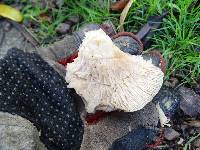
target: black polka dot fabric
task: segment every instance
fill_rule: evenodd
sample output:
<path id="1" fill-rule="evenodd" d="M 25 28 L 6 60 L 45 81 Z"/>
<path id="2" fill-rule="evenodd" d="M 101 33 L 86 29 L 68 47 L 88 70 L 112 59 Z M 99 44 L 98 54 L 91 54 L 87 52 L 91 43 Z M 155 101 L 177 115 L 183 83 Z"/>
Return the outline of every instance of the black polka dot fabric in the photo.
<path id="1" fill-rule="evenodd" d="M 74 150 L 79 149 L 82 141 L 83 131 L 83 124 L 80 118 L 79 114 L 76 110 L 73 97 L 73 91 L 67 88 L 67 85 L 64 79 L 39 56 L 39 55 L 31 53 L 24 53 L 23 51 L 16 49 L 10 49 L 7 54 L 3 59 L 0 59 L 0 111 L 19 115 L 27 119 L 33 123 L 38 129 L 41 133 L 41 140 L 49 150 Z"/>

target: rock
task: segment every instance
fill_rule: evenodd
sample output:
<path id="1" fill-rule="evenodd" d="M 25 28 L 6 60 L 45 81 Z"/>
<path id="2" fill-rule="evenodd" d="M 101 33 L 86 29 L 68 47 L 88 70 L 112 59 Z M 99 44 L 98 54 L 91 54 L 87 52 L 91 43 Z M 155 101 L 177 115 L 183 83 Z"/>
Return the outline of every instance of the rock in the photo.
<path id="1" fill-rule="evenodd" d="M 61 23 L 61 25 L 60 23 L 56 29 L 56 32 L 61 34 L 65 34 L 70 30 L 71 26 L 70 24 L 65 23 Z"/>
<path id="2" fill-rule="evenodd" d="M 183 97 L 180 103 L 180 107 L 183 111 L 186 114 L 192 117 L 196 117 L 200 115 L 200 95 L 198 95 L 191 89 L 187 88 L 183 86 L 180 89 L 179 87 L 179 91 L 182 97 Z"/>
<path id="3" fill-rule="evenodd" d="M 135 37 L 134 39 L 134 35 L 132 36 L 131 36 L 124 34 L 123 36 L 123 33 L 119 33 L 111 38 L 113 38 L 113 41 L 118 48 L 121 48 L 119 49 L 126 53 L 128 53 L 132 55 L 141 55 L 143 50 L 143 48 L 141 42 L 139 42 Z"/>
<path id="4" fill-rule="evenodd" d="M 146 145 L 151 143 L 158 132 L 158 131 L 152 129 L 148 129 L 140 127 L 130 132 L 126 135 L 121 138 L 118 139 L 114 141 L 110 149 L 108 150 L 140 150 L 145 149 Z"/>
<path id="5" fill-rule="evenodd" d="M 79 23 L 81 18 L 79 17 L 81 16 L 71 16 L 66 20 L 73 22 L 71 23 L 75 24 Z"/>
<path id="6" fill-rule="evenodd" d="M 166 139 L 170 141 L 175 139 L 179 137 L 180 136 L 180 132 L 179 134 L 178 132 L 171 128 L 165 128 L 164 131 L 164 135 L 165 139 Z"/>
<path id="7" fill-rule="evenodd" d="M 29 52 L 35 48 L 28 42 L 27 41 L 21 33 L 11 25 L 11 26 L 6 29 L 4 27 L 5 27 L 4 25 L 8 22 L 6 21 L 1 21 L 0 24 L 0 41 L 2 38 L 2 43 L 0 42 L 1 43 L 0 48 L 0 58 L 4 57 L 4 56 L 7 52 L 8 49 L 15 47 L 24 51 Z M 4 34 L 5 32 L 5 36 L 3 36 Z M 6 33 L 5 31 L 6 30 Z"/>
<path id="8" fill-rule="evenodd" d="M 107 116 L 94 125 L 88 125 L 85 121 L 84 135 L 82 144 L 80 150 L 98 150 L 96 149 L 103 150 L 107 150 L 115 140 L 120 138 L 128 133 L 132 130 L 136 129 L 140 126 L 147 127 L 145 128 L 152 127 L 156 127 L 158 123 L 158 113 L 155 105 L 151 101 L 150 103 L 146 105 L 143 109 L 132 113 L 117 112 L 113 112 L 113 113 Z"/>
<path id="9" fill-rule="evenodd" d="M 182 98 L 178 92 L 172 88 L 164 86 L 163 86 L 158 93 L 154 98 L 153 101 L 155 101 L 157 103 L 158 101 L 161 108 L 167 117 L 172 117 L 175 113 L 178 108 L 179 108 L 180 102 L 180 101 Z"/>
<path id="10" fill-rule="evenodd" d="M 44 145 L 40 140 L 39 137 L 39 133 L 36 127 L 29 121 L 21 117 L 16 115 L 12 115 L 7 113 L 0 112 L 0 149 L 3 150 L 46 150 L 45 146 Z"/>

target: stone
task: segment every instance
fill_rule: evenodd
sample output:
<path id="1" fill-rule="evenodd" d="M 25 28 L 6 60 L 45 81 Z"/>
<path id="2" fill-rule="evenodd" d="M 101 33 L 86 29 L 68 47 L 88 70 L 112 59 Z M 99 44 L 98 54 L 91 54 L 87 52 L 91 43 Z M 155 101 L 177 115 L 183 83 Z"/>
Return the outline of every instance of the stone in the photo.
<path id="1" fill-rule="evenodd" d="M 124 51 L 122 52 L 128 53 L 132 55 L 140 55 L 141 53 L 140 46 L 136 40 L 131 37 L 127 36 L 121 36 L 113 40 L 116 46 L 120 48 L 122 50 Z"/>
<path id="2" fill-rule="evenodd" d="M 146 145 L 151 143 L 156 135 L 157 135 L 158 131 L 157 131 L 153 129 L 148 129 L 140 127 L 130 132 L 126 135 L 121 138 L 118 139 L 114 141 L 110 149 L 108 150 L 141 150 L 146 148 Z"/>
<path id="3" fill-rule="evenodd" d="M 70 24 L 65 23 L 61 23 L 61 25 L 60 23 L 56 29 L 56 32 L 61 34 L 65 34 L 70 30 L 71 26 Z"/>
<path id="4" fill-rule="evenodd" d="M 76 24 L 80 22 L 80 16 L 71 16 L 66 20 L 73 22 L 71 23 Z"/>
<path id="5" fill-rule="evenodd" d="M 40 140 L 39 135 L 40 135 L 36 127 L 29 121 L 21 117 L 16 115 L 12 115 L 7 113 L 0 112 L 0 149 L 3 150 L 27 150 L 46 150 L 45 146 L 44 145 Z"/>
<path id="6" fill-rule="evenodd" d="M 179 107 L 180 106 L 180 102 L 182 98 L 178 92 L 172 88 L 164 86 L 163 86 L 156 96 L 154 97 L 153 101 L 157 103 L 158 101 L 161 108 L 167 117 L 172 117 L 175 113 Z"/>
<path id="7" fill-rule="evenodd" d="M 164 131 L 164 135 L 165 139 L 166 139 L 170 141 L 175 139 L 179 137 L 180 136 L 180 132 L 179 134 L 178 132 L 171 128 L 165 128 Z"/>
<path id="8" fill-rule="evenodd" d="M 22 50 L 26 52 L 32 51 L 34 48 L 24 37 L 19 31 L 12 26 L 8 27 L 9 29 L 5 31 L 4 27 L 6 26 L 3 26 L 9 22 L 6 21 L 0 21 L 0 58 L 1 58 L 6 54 L 8 49 L 15 47 Z"/>
<path id="9" fill-rule="evenodd" d="M 80 150 L 94 150 L 98 149 L 101 150 L 105 150 L 109 148 L 115 140 L 120 138 L 128 133 L 132 130 L 136 129 L 140 126 L 142 126 L 146 128 L 152 127 L 153 128 L 157 126 L 158 122 L 158 113 L 155 105 L 151 101 L 150 103 L 146 105 L 143 109 L 132 113 L 117 112 L 113 112 L 113 113 L 107 116 L 94 125 L 88 125 L 85 121 L 83 141 Z"/>
<path id="10" fill-rule="evenodd" d="M 200 95 L 198 95 L 191 89 L 183 86 L 179 88 L 179 92 L 183 98 L 182 99 L 180 102 L 180 107 L 183 111 L 186 114 L 192 117 L 198 117 L 200 114 Z"/>

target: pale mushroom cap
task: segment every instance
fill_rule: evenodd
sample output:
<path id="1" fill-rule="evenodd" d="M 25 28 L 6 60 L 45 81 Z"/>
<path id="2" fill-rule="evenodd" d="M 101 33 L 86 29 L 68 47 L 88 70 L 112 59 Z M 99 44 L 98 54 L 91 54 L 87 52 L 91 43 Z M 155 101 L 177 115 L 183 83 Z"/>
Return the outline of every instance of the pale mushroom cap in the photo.
<path id="1" fill-rule="evenodd" d="M 69 83 L 68 88 L 74 88 L 79 95 L 83 98 L 87 112 L 92 114 L 96 110 L 112 111 L 115 110 L 122 110 L 126 112 L 131 112 L 139 110 L 143 108 L 147 103 L 151 101 L 161 88 L 163 81 L 163 77 L 164 75 L 160 68 L 153 65 L 151 61 L 144 60 L 141 56 L 136 56 L 125 53 L 121 51 L 118 47 L 114 45 L 111 39 L 101 29 L 92 31 L 87 32 L 84 40 L 79 49 L 78 57 L 75 60 L 75 61 L 67 66 L 66 81 Z"/>

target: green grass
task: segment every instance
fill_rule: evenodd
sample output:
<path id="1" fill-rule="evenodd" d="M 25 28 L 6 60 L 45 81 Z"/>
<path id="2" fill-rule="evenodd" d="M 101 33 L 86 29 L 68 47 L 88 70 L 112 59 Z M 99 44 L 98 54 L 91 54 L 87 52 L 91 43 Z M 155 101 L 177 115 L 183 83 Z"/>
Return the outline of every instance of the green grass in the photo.
<path id="1" fill-rule="evenodd" d="M 38 41 L 41 41 L 41 44 L 48 43 L 56 36 L 56 30 L 55 30 L 57 26 L 69 17 L 70 16 L 66 13 L 65 13 L 64 9 L 51 9 L 47 7 L 46 8 L 42 8 L 40 4 L 41 3 L 36 3 L 36 5 L 34 6 L 28 3 L 28 4 L 25 5 L 22 12 L 24 15 L 24 20 L 32 20 L 37 26 L 38 27 L 31 29 L 32 28 L 28 28 L 35 34 L 38 39 Z M 47 14 L 47 17 L 51 17 L 51 21 L 52 20 L 50 23 L 47 21 L 40 18 L 41 13 L 42 14 Z"/>
<path id="2" fill-rule="evenodd" d="M 162 53 L 167 62 L 167 73 L 165 78 L 166 80 L 170 78 L 170 76 L 175 76 L 179 78 L 182 83 L 193 83 L 196 79 L 200 77 L 200 53 L 196 50 L 200 43 L 200 29 L 199 25 L 200 17 L 200 6 L 195 9 L 188 9 L 194 0 L 168 0 L 170 1 L 162 0 L 145 0 L 141 1 L 137 0 L 133 4 L 129 12 L 124 24 L 125 30 L 136 33 L 146 22 L 148 17 L 152 15 L 158 15 L 163 13 L 163 11 L 169 11 L 169 15 L 164 21 L 161 29 L 157 30 L 155 35 L 153 38 L 154 43 L 150 49 L 159 49 Z M 60 8 L 41 8 L 40 3 L 33 6 L 25 0 L 22 2 L 26 4 L 22 11 L 25 17 L 25 20 L 32 20 L 36 22 L 38 26 L 37 28 L 31 29 L 32 31 L 41 42 L 41 44 L 48 43 L 54 40 L 57 35 L 55 29 L 59 24 L 65 20 L 70 16 L 75 15 L 79 15 L 83 18 L 81 23 L 75 26 L 74 30 L 83 24 L 91 22 L 100 23 L 106 20 L 111 20 L 117 28 L 119 24 L 119 17 L 120 13 L 110 11 L 110 0 L 65 0 L 64 5 Z M 40 19 L 39 16 L 42 13 L 46 13 L 50 16 L 52 16 L 52 22 L 50 23 Z"/>
<path id="3" fill-rule="evenodd" d="M 183 148 L 183 150 L 191 150 L 191 143 L 196 140 L 196 139 L 200 137 L 200 133 L 195 136 L 191 137 L 190 138 L 186 143 Z"/>
<path id="4" fill-rule="evenodd" d="M 58 25 L 62 22 L 66 20 L 69 16 L 78 15 L 82 17 L 82 22 L 81 22 L 74 27 L 74 30 L 81 26 L 82 25 L 91 22 L 100 23 L 106 20 L 112 20 L 116 25 L 117 23 L 119 14 L 110 13 L 110 1 L 108 0 L 101 2 L 101 3 L 95 0 L 82 0 L 78 1 L 70 0 L 65 0 L 64 4 L 62 7 L 58 8 L 51 8 L 45 7 L 47 8 L 42 8 L 39 2 L 41 0 L 38 0 L 38 3 L 34 6 L 30 3 L 27 2 L 25 6 L 22 11 L 24 15 L 25 20 L 30 20 L 34 21 L 38 24 L 39 28 L 34 29 L 33 31 L 41 42 L 42 44 L 48 42 L 46 43 L 50 42 L 49 39 L 54 39 L 52 38 L 56 36 L 56 32 L 55 30 Z M 39 16 L 44 13 L 48 14 L 48 16 L 52 16 L 52 23 L 50 23 L 44 20 L 41 20 Z"/>
<path id="5" fill-rule="evenodd" d="M 149 16 L 162 14 L 166 10 L 170 12 L 168 16 L 164 21 L 162 25 L 162 28 L 156 31 L 156 34 L 153 39 L 154 43 L 151 49 L 158 49 L 162 52 L 164 57 L 167 61 L 167 72 L 165 78 L 167 80 L 172 76 L 176 76 L 180 79 L 182 83 L 193 83 L 196 79 L 200 77 L 200 54 L 197 50 L 197 47 L 200 46 L 200 29 L 199 25 L 200 17 L 200 8 L 193 9 L 189 10 L 190 6 L 194 0 L 179 0 L 173 1 L 153 0 L 151 1 L 145 0 L 141 1 L 138 1 L 134 3 L 130 10 L 127 18 L 125 24 L 125 28 L 127 31 L 136 32 L 142 27 L 142 25 L 146 23 Z"/>
<path id="6" fill-rule="evenodd" d="M 105 0 L 100 2 L 96 0 L 81 0 L 77 1 L 69 0 L 65 0 L 65 3 L 68 7 L 68 13 L 72 14 L 73 15 L 80 15 L 83 17 L 83 21 L 82 24 L 91 22 L 100 23 L 106 20 L 111 20 L 115 23 L 119 21 L 118 20 L 119 14 L 115 14 L 110 12 L 110 0 Z"/>
<path id="7" fill-rule="evenodd" d="M 155 40 L 155 44 L 153 47 L 161 50 L 168 64 L 168 68 L 166 78 L 167 80 L 171 75 L 178 74 L 182 80 L 183 83 L 191 83 L 195 81 L 200 75 L 200 54 L 197 50 L 197 47 L 200 46 L 200 39 L 199 24 L 196 22 L 200 21 L 200 17 L 199 8 L 193 9 L 189 11 L 188 9 L 191 4 L 192 0 L 187 0 L 183 1 L 179 0 L 175 3 L 177 4 L 169 3 L 170 9 L 170 16 L 164 20 L 163 27 L 156 35 L 154 39 Z M 176 9 L 178 16 L 173 15 L 172 10 Z"/>
<path id="8" fill-rule="evenodd" d="M 147 0 L 140 1 L 138 0 L 134 2 L 130 10 L 129 11 L 126 21 L 124 25 L 126 30 L 132 32 L 137 32 L 147 21 L 148 17 L 152 16 L 153 15 L 162 14 L 163 12 L 166 7 L 166 1 L 160 0 L 153 0 L 149 1 Z"/>

